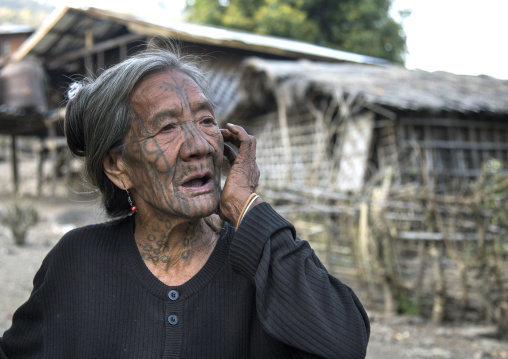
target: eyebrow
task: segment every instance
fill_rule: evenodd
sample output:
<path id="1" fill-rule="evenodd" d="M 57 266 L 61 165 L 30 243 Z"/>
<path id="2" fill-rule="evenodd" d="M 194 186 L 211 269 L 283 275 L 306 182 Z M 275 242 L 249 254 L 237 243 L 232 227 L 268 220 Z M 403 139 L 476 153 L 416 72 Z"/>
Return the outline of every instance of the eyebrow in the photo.
<path id="1" fill-rule="evenodd" d="M 205 100 L 192 104 L 191 109 L 191 111 L 194 113 L 204 110 L 208 110 L 214 113 L 214 110 L 212 105 L 208 100 Z"/>

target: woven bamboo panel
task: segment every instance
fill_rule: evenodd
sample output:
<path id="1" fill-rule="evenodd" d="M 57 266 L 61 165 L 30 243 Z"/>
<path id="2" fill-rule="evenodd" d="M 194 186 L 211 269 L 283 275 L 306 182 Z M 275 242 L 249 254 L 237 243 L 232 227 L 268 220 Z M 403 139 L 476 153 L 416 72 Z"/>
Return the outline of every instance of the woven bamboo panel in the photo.
<path id="1" fill-rule="evenodd" d="M 361 121 L 353 118 L 348 125 L 344 124 L 346 131 L 344 136 L 339 132 L 344 130 L 332 124 L 314 119 L 310 113 L 304 109 L 299 108 L 288 113 L 289 148 L 285 143 L 279 120 L 278 113 L 271 113 L 245 124 L 246 129 L 257 138 L 257 162 L 261 172 L 260 183 L 276 186 L 281 186 L 289 184 L 299 186 L 311 186 L 319 188 L 337 190 L 359 190 L 363 184 L 369 150 L 372 124 L 365 126 Z"/>
<path id="2" fill-rule="evenodd" d="M 405 184 L 418 181 L 424 172 L 428 175 L 429 185 L 439 193 L 451 193 L 459 191 L 471 180 L 481 175 L 482 165 L 492 159 L 497 159 L 504 162 L 508 159 L 508 127 L 501 123 L 482 121 L 461 120 L 446 118 L 421 119 L 417 118 L 401 118 L 396 124 L 398 155 L 397 166 L 400 170 L 399 184 Z M 379 130 L 377 135 L 383 151 L 377 154 L 379 166 L 383 166 L 390 162 L 390 152 L 384 153 L 386 146 L 383 131 Z"/>

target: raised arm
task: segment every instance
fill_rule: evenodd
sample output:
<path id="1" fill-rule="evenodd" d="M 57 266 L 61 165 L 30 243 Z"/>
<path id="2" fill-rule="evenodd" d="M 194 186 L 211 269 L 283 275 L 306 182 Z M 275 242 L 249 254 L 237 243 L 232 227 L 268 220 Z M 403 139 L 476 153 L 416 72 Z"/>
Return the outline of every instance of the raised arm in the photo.
<path id="1" fill-rule="evenodd" d="M 294 227 L 282 217 L 268 204 L 258 199 L 253 203 L 237 228 L 230 252 L 233 268 L 255 284 L 257 312 L 265 331 L 274 338 L 294 349 L 294 357 L 357 358 L 365 358 L 370 333 L 369 319 L 362 305 L 353 291 L 339 280 L 328 273 L 307 242 L 297 238 Z M 220 212 L 222 218 L 236 224 L 245 208 L 245 203 L 256 188 L 259 174 L 255 159 L 256 142 L 254 137 L 250 136 L 239 126 L 229 125 L 222 132 L 225 142 L 230 142 L 239 148 L 238 155 L 226 148 L 225 153 L 232 166 L 221 197 Z"/>

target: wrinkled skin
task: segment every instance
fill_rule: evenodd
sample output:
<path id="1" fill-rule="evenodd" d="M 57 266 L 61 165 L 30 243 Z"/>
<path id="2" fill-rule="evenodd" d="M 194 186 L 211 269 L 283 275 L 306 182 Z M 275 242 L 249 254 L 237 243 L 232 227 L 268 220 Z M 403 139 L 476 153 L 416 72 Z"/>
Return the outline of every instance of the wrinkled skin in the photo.
<path id="1" fill-rule="evenodd" d="M 226 129 L 221 130 L 225 142 L 230 142 L 239 148 L 238 156 L 226 143 L 224 146 L 224 153 L 232 167 L 224 186 L 221 197 L 219 211 L 220 216 L 225 220 L 236 224 L 241 211 L 247 199 L 257 189 L 260 173 L 256 163 L 256 139 L 252 136 L 248 135 L 246 131 L 239 126 L 228 124 Z M 253 205 L 263 202 L 259 198 Z"/>
<path id="2" fill-rule="evenodd" d="M 215 212 L 220 196 L 220 170 L 223 158 L 223 139 L 216 122 L 212 107 L 197 85 L 186 75 L 172 72 L 151 76 L 144 80 L 136 87 L 131 96 L 133 123 L 125 142 L 124 159 L 129 168 L 129 177 L 138 209 L 148 206 L 150 210 L 159 211 L 172 216 L 192 219 L 205 217 Z"/>
<path id="3" fill-rule="evenodd" d="M 108 153 L 104 161 L 105 173 L 119 188 L 128 190 L 138 210 L 135 216 L 135 237 L 143 259 L 152 265 L 151 271 L 164 277 L 168 272 L 168 266 L 183 261 L 195 263 L 190 268 L 203 266 L 214 247 L 221 224 L 216 212 L 224 220 L 236 223 L 247 198 L 256 189 L 259 177 L 259 171 L 255 162 L 255 139 L 247 134 L 241 127 L 228 124 L 226 129 L 219 130 L 212 106 L 195 82 L 185 74 L 173 70 L 149 75 L 135 87 L 130 97 L 132 125 L 125 139 L 125 148 L 122 154 Z M 221 194 L 220 179 L 224 154 L 232 166 Z M 229 141 L 239 148 L 238 156 L 223 141 Z M 195 272 L 190 270 L 180 279 L 190 278 Z M 161 264 L 166 264 L 165 271 L 159 272 L 155 269 Z"/>

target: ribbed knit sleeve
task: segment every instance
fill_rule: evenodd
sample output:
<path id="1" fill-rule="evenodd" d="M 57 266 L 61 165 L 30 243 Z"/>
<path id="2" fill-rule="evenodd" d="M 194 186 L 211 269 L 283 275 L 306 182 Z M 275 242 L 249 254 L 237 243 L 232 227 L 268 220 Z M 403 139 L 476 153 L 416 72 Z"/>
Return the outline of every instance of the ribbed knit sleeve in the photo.
<path id="1" fill-rule="evenodd" d="M 0 338 L 0 359 L 8 359 L 5 354 L 1 346 L 2 338 Z"/>
<path id="2" fill-rule="evenodd" d="M 273 210 L 269 204 L 263 203 L 256 206 L 246 215 L 236 233 L 231 246 L 230 257 L 233 268 L 254 283 L 256 288 L 256 309 L 263 328 L 271 337 L 295 349 L 294 357 L 355 358 L 365 358 L 370 332 L 369 320 L 363 306 L 350 288 L 328 273 L 307 242 L 297 238 L 293 226 Z"/>

